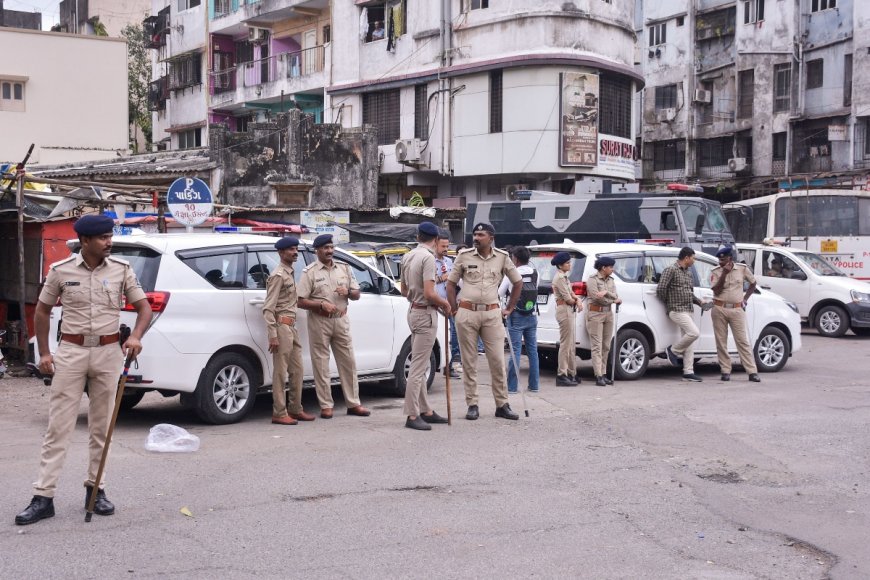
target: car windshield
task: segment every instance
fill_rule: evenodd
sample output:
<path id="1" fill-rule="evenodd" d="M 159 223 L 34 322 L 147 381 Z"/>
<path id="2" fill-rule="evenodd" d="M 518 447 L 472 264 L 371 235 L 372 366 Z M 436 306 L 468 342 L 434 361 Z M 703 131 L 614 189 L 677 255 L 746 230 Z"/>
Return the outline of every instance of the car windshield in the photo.
<path id="1" fill-rule="evenodd" d="M 558 250 L 535 249 L 531 249 L 530 263 L 538 273 L 538 282 L 539 286 L 550 286 L 557 271 L 556 267 L 549 262 Z M 573 282 L 582 281 L 582 276 L 585 266 L 585 256 L 578 252 L 569 252 L 572 257 L 572 268 L 569 274 L 569 279 Z"/>
<path id="2" fill-rule="evenodd" d="M 729 231 L 728 224 L 720 207 L 714 204 L 702 204 L 698 202 L 686 201 L 680 201 L 679 206 L 686 227 L 693 231 L 700 216 L 705 214 L 704 231 L 721 233 Z"/>
<path id="3" fill-rule="evenodd" d="M 710 230 L 716 232 L 725 232 L 729 230 L 728 223 L 720 206 L 713 204 L 706 204 L 706 227 Z"/>
<path id="4" fill-rule="evenodd" d="M 159 253 L 149 248 L 137 246 L 124 246 L 115 244 L 112 248 L 111 255 L 120 258 L 130 263 L 142 287 L 145 292 L 152 292 L 155 290 L 156 280 L 161 257 Z"/>
<path id="5" fill-rule="evenodd" d="M 817 274 L 823 276 L 846 276 L 846 274 L 839 270 L 821 257 L 816 254 L 809 252 L 796 252 L 795 255 Z"/>

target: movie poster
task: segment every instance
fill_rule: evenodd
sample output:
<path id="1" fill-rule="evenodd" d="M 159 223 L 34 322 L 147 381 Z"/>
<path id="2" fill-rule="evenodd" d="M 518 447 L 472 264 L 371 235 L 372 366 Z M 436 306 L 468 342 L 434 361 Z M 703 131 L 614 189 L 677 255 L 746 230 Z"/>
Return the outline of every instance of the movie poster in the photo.
<path id="1" fill-rule="evenodd" d="M 564 72 L 560 78 L 560 166 L 595 166 L 598 162 L 598 116 L 599 78 L 597 74 L 586 73 Z"/>

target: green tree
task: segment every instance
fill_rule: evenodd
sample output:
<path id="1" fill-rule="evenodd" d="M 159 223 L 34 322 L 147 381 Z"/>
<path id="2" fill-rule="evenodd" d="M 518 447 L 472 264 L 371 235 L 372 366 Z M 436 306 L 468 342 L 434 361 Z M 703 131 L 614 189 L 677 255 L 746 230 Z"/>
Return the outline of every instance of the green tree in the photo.
<path id="1" fill-rule="evenodd" d="M 151 113 L 149 109 L 148 94 L 151 81 L 151 65 L 149 55 L 144 43 L 144 32 L 141 24 L 128 24 L 121 32 L 121 36 L 126 39 L 128 52 L 128 120 L 131 130 L 130 140 L 132 149 L 137 152 L 137 145 L 135 141 L 135 127 L 140 128 L 146 140 L 146 150 L 150 148 L 152 136 Z"/>

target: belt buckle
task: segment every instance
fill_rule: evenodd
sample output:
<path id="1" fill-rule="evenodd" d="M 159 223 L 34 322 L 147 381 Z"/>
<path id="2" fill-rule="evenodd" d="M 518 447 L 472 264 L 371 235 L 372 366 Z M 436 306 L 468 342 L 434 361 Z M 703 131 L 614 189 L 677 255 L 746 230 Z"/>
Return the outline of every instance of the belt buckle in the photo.
<path id="1" fill-rule="evenodd" d="M 83 341 L 82 346 L 91 348 L 95 347 L 100 346 L 100 335 L 83 335 Z"/>
<path id="2" fill-rule="evenodd" d="M 484 304 L 474 304 L 474 311 L 478 312 L 483 311 L 487 311 L 488 307 L 488 305 Z"/>

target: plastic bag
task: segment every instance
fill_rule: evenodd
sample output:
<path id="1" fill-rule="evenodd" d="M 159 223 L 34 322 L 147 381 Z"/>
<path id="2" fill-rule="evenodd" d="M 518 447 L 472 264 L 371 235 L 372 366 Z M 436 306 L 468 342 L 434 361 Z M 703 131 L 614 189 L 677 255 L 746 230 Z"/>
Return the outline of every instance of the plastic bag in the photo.
<path id="1" fill-rule="evenodd" d="M 198 451 L 200 444 L 200 439 L 196 436 L 191 434 L 183 428 L 169 424 L 158 424 L 151 428 L 145 445 L 146 450 L 157 452 L 189 452 Z"/>

